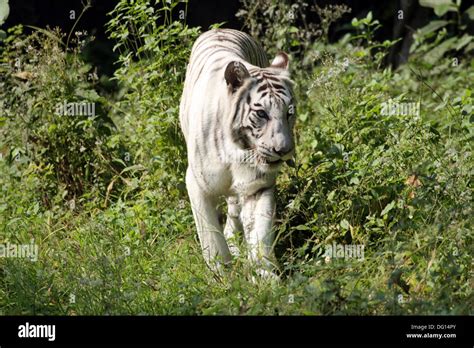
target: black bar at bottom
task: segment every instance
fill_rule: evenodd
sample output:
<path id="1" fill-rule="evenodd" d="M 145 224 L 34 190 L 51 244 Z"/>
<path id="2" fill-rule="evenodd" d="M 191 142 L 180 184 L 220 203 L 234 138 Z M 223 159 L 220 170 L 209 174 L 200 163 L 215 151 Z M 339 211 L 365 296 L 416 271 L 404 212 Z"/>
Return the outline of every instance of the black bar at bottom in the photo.
<path id="1" fill-rule="evenodd" d="M 301 344 L 319 345 L 324 344 L 337 345 L 378 344 L 397 345 L 402 344 L 430 346 L 446 345 L 450 347 L 463 346 L 473 347 L 473 316 L 410 316 L 352 317 L 344 316 L 322 317 L 318 316 L 296 317 L 164 317 L 149 316 L 65 317 L 5 316 L 0 318 L 0 344 L 1 348 L 18 345 L 96 344 L 133 344 L 134 346 L 142 344 L 186 344 L 199 345 L 222 344 L 282 344 L 290 346 Z M 51 326 L 43 325 L 54 325 L 54 341 Z"/>

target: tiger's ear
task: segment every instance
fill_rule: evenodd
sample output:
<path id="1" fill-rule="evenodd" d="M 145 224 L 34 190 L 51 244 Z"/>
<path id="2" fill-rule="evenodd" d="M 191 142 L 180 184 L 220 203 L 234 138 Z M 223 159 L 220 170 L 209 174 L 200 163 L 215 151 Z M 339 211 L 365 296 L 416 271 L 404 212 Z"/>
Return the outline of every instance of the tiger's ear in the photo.
<path id="1" fill-rule="evenodd" d="M 224 76 L 227 84 L 233 93 L 240 87 L 242 86 L 246 79 L 250 78 L 250 75 L 244 64 L 238 61 L 232 61 L 226 67 Z"/>
<path id="2" fill-rule="evenodd" d="M 272 62 L 270 66 L 271 68 L 275 68 L 279 69 L 288 70 L 289 63 L 289 59 L 288 55 L 284 52 L 279 52 L 275 57 Z"/>

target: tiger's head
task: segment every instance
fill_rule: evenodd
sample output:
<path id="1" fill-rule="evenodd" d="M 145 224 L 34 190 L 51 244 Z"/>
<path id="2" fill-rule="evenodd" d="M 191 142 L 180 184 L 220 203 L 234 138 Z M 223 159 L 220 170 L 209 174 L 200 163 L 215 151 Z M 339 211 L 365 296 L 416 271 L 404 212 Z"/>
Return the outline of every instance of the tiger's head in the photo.
<path id="1" fill-rule="evenodd" d="M 295 104 L 292 89 L 292 82 L 289 76 L 288 67 L 289 60 L 287 55 L 281 51 L 275 58 L 269 67 L 265 68 L 254 67 L 247 69 L 242 62 L 234 61 L 228 64 L 225 70 L 225 79 L 231 101 L 231 133 L 233 142 L 243 150 L 248 150 L 255 154 L 256 162 L 272 165 L 277 165 L 292 158 L 294 150 L 293 129 L 296 115 Z"/>

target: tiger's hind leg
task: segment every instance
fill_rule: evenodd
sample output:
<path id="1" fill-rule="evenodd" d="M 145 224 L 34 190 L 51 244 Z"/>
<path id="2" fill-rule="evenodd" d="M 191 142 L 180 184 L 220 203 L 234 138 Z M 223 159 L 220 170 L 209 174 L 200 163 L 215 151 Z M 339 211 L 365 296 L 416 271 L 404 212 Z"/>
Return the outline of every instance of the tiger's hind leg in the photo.
<path id="1" fill-rule="evenodd" d="M 240 218 L 241 207 L 238 196 L 231 196 L 226 199 L 227 203 L 227 217 L 224 230 L 224 235 L 227 241 L 231 254 L 236 257 L 240 255 L 240 251 L 238 245 L 238 241 L 239 233 L 243 231 L 243 227 Z"/>
<path id="2" fill-rule="evenodd" d="M 220 263 L 227 264 L 231 261 L 231 255 L 224 236 L 219 222 L 217 206 L 217 199 L 206 194 L 199 186 L 189 167 L 186 174 L 186 183 L 187 189 L 200 242 L 204 258 L 209 266 L 216 271 L 220 271 Z"/>

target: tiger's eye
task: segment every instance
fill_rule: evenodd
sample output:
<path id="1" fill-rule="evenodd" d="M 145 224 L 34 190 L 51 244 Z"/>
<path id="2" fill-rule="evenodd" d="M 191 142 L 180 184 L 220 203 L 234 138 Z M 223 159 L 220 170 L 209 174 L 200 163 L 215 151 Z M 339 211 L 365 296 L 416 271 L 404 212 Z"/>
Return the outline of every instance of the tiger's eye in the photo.
<path id="1" fill-rule="evenodd" d="M 257 112 L 257 116 L 263 119 L 264 119 L 268 120 L 269 118 L 266 112 L 262 110 L 258 110 Z"/>

